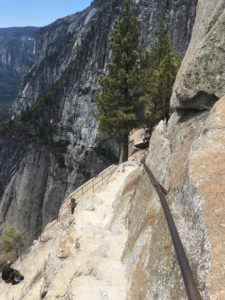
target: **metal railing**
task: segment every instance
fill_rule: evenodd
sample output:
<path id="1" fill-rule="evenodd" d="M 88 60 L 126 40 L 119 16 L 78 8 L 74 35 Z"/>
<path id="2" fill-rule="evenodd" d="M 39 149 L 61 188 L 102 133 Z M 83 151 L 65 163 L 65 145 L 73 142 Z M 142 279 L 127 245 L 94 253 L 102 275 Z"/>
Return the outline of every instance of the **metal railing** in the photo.
<path id="1" fill-rule="evenodd" d="M 76 196 L 76 199 L 78 199 L 85 194 L 86 194 L 89 192 L 93 193 L 99 190 L 109 177 L 116 168 L 118 166 L 114 165 L 111 165 L 99 174 L 98 175 L 98 176 L 93 178 L 86 182 L 81 186 L 74 191 L 68 195 L 64 201 L 66 201 L 71 198 L 71 197 Z"/>
<path id="2" fill-rule="evenodd" d="M 174 221 L 168 205 L 166 197 L 161 186 L 149 168 L 146 164 L 144 160 L 142 160 L 143 165 L 146 172 L 160 199 L 170 232 L 178 260 L 188 297 L 191 300 L 202 300 L 202 298 L 199 291 L 195 280 L 188 260 L 184 249 L 178 232 Z"/>
<path id="3" fill-rule="evenodd" d="M 68 205 L 67 203 L 73 196 L 76 200 L 76 202 L 79 202 L 80 198 L 84 195 L 92 195 L 96 192 L 100 190 L 100 189 L 104 184 L 108 182 L 110 176 L 116 168 L 118 166 L 114 165 L 110 166 L 95 177 L 86 182 L 67 196 L 63 202 L 59 211 L 58 216 L 62 215 L 63 211 L 70 206 L 70 202 Z"/>
<path id="4" fill-rule="evenodd" d="M 52 217 L 53 221 L 50 223 L 46 225 L 42 225 L 34 231 L 30 232 L 25 232 L 21 235 L 21 243 L 23 243 L 22 241 L 28 239 L 29 235 L 34 237 L 38 233 L 41 241 L 41 235 L 44 230 L 44 229 L 48 229 L 52 227 L 57 224 L 59 223 L 57 222 L 64 220 L 67 216 L 67 214 L 62 214 L 62 211 L 63 212 L 70 207 L 70 203 L 69 201 L 71 197 L 75 197 L 78 202 L 82 196 L 91 195 L 100 190 L 103 185 L 107 183 L 110 177 L 117 167 L 116 165 L 111 165 L 95 177 L 86 182 L 74 191 L 67 196 L 64 200 L 58 213 Z M 0 255 L 0 263 L 8 260 L 13 256 L 13 252 L 2 255 Z M 18 255 L 18 246 L 16 242 L 12 241 L 11 243 L 12 247 L 11 251 L 15 251 L 16 252 L 16 256 L 17 258 L 21 255 Z M 15 246 L 15 249 L 13 249 L 13 246 Z"/>

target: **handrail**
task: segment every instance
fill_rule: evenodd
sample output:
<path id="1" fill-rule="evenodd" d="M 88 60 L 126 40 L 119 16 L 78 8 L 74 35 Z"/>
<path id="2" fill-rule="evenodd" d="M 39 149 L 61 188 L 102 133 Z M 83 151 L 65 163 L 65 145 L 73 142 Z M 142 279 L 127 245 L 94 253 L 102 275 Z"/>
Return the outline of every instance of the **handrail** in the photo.
<path id="1" fill-rule="evenodd" d="M 95 177 L 89 180 L 75 190 L 66 197 L 63 201 L 62 205 L 67 202 L 68 198 L 69 200 L 73 195 L 77 199 L 81 196 L 85 195 L 91 188 L 94 194 L 94 188 L 98 183 L 102 182 L 102 184 L 100 187 L 103 185 L 105 179 L 110 177 L 112 173 L 114 168 L 116 168 L 116 165 L 110 165 L 109 167 L 104 170 Z M 65 207 L 61 208 L 58 213 L 53 216 L 52 219 L 53 219 L 52 223 L 46 225 L 42 225 L 38 227 L 35 231 L 31 232 L 25 232 L 20 236 L 21 240 L 28 237 L 28 236 L 32 234 L 33 236 L 37 233 L 41 231 L 47 226 L 48 229 L 52 227 L 56 224 L 58 223 L 58 221 L 62 220 L 66 217 L 62 215 L 60 219 L 59 216 L 63 210 L 67 209 L 70 205 L 70 203 L 68 203 Z M 5 257 L 8 261 L 9 255 L 9 254 L 4 254 L 6 255 L 0 255 L 0 259 L 3 260 Z M 84 190 L 86 186 L 90 184 L 91 183 L 92 184 L 90 188 Z M 16 246 L 16 242 L 13 241 L 9 244 L 13 245 L 14 243 Z M 82 191 L 82 195 L 77 195 L 80 191 L 81 190 Z M 101 180 L 96 182 L 94 181 L 97 180 L 99 179 L 97 178 L 101 178 Z M 41 238 L 41 233 L 40 236 Z"/>
<path id="2" fill-rule="evenodd" d="M 156 190 L 161 202 L 166 219 L 173 242 L 176 253 L 184 282 L 188 296 L 189 300 L 202 300 L 201 296 L 194 278 L 191 268 L 184 249 L 178 232 L 167 202 L 167 200 L 161 186 L 149 168 L 146 164 L 144 160 L 142 160 L 143 165 L 146 172 L 152 184 Z"/>
<path id="3" fill-rule="evenodd" d="M 111 170 L 117 166 L 113 164 L 114 165 L 111 165 L 96 176 L 97 177 L 92 178 L 79 187 L 68 195 L 65 199 L 64 202 L 76 194 L 78 194 L 81 190 L 81 192 L 84 191 L 85 187 L 93 182 L 100 177 L 102 178 L 103 175 L 103 179 L 104 179 L 108 177 L 108 173 L 105 178 L 104 177 L 105 173 L 106 174 L 109 170 L 111 175 Z M 93 188 L 91 187 L 87 189 L 86 192 L 91 189 Z M 98 182 L 93 185 L 96 186 Z"/>

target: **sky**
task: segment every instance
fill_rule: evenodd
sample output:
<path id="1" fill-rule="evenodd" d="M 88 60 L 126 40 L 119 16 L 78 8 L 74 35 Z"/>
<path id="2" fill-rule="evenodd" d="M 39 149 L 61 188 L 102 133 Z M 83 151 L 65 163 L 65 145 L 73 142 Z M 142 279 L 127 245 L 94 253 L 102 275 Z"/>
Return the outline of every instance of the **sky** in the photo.
<path id="1" fill-rule="evenodd" d="M 90 0 L 0 0 L 0 28 L 7 27 L 37 26 L 45 26 L 59 18 L 61 18 L 67 15 L 80 11 L 89 6 L 92 1 Z"/>

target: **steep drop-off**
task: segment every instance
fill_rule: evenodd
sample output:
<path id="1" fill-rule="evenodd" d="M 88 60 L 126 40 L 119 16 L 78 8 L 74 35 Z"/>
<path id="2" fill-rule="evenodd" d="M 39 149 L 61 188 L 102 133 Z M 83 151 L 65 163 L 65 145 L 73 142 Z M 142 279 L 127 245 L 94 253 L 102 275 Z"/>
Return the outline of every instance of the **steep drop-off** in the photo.
<path id="1" fill-rule="evenodd" d="M 108 42 L 110 36 L 121 5 L 121 0 L 112 1 L 95 1 L 90 7 L 83 11 L 59 20 L 40 30 L 37 37 L 35 62 L 29 72 L 24 78 L 20 94 L 13 108 L 16 114 L 25 111 L 22 122 L 16 122 L 1 135 L 0 148 L 1 153 L 0 160 L 1 169 L 0 184 L 1 209 L 0 214 L 0 229 L 11 223 L 23 232 L 28 230 L 32 231 L 56 214 L 63 194 L 73 189 L 85 180 L 93 176 L 118 156 L 116 145 L 107 145 L 100 141 L 97 135 L 97 125 L 92 113 L 95 109 L 94 94 L 98 87 L 97 81 L 98 77 L 106 68 L 109 53 Z M 196 1 L 191 0 L 167 1 L 137 1 L 136 12 L 142 23 L 140 42 L 142 49 L 150 48 L 155 38 L 161 15 L 165 13 L 174 47 L 183 53 L 188 45 L 195 16 Z M 28 107 L 32 108 L 26 111 Z"/>
<path id="2" fill-rule="evenodd" d="M 37 241 L 21 263 L 18 259 L 16 266 L 23 271 L 31 270 L 25 281 L 14 290 L 1 285 L 5 299 L 14 296 L 20 299 L 40 297 L 47 299 L 85 299 L 91 295 L 92 299 L 167 300 L 188 300 L 172 242 L 158 197 L 145 172 L 132 160 L 119 167 L 111 179 L 112 185 L 105 186 L 99 194 L 92 197 L 84 197 L 79 204 L 76 215 L 59 224 L 59 230 L 46 229 L 43 242 Z M 224 246 L 225 226 L 224 221 L 225 207 L 224 198 L 225 126 L 225 99 L 222 88 L 224 84 L 223 55 L 220 45 L 223 41 L 221 34 L 221 25 L 224 21 L 224 2 L 220 0 L 212 7 L 212 0 L 199 0 L 192 40 L 175 83 L 172 103 L 174 111 L 167 125 L 162 121 L 157 125 L 151 138 L 146 158 L 146 162 L 162 185 L 169 191 L 167 196 L 169 204 L 200 291 L 204 300 L 221 300 L 225 298 L 224 278 L 225 270 L 224 265 L 225 255 Z M 115 270 L 119 275 L 121 289 L 118 289 L 117 277 L 111 276 Z M 112 268 L 112 258 L 117 252 L 119 257 Z M 116 235 L 123 237 L 120 242 L 114 244 Z M 204 60 L 211 56 L 210 65 Z M 213 81 L 219 75 L 222 81 Z M 117 177 L 119 182 L 112 188 Z M 40 264 L 35 266 L 35 257 Z M 195 74 L 199 74 L 198 81 Z M 101 192 L 105 197 L 101 199 Z M 204 96 L 199 100 L 199 95 Z M 77 256 L 79 260 L 75 262 Z"/>

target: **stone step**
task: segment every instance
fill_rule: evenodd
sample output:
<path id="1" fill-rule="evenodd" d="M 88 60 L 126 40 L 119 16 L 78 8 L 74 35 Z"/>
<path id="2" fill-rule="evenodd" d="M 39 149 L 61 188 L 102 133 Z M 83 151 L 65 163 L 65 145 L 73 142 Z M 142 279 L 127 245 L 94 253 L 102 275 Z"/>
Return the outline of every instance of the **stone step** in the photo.
<path id="1" fill-rule="evenodd" d="M 126 291 L 125 284 L 122 283 L 117 286 L 112 286 L 108 283 L 105 281 L 99 280 L 96 278 L 92 276 L 82 276 L 75 278 L 71 283 L 71 285 L 69 289 L 69 295 L 72 299 L 81 300 L 89 300 L 87 299 L 96 300 L 125 300 L 126 298 Z"/>

